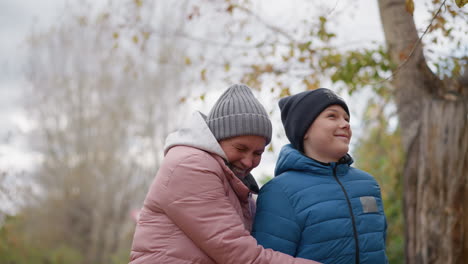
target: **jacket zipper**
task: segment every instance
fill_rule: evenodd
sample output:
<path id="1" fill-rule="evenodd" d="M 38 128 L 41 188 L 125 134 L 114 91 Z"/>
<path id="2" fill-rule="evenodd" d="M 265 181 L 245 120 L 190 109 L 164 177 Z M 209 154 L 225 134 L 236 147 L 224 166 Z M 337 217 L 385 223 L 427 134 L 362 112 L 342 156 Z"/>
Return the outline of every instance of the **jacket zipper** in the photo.
<path id="1" fill-rule="evenodd" d="M 357 231 L 354 215 L 352 209 L 351 203 L 347 193 L 344 187 L 338 178 L 336 174 L 336 170 L 337 166 L 336 164 L 333 168 L 333 175 L 335 179 L 340 186 L 345 196 L 347 202 L 351 217 L 353 228 L 355 243 L 356 257 L 355 255 L 356 264 L 359 264 L 359 247 Z"/>

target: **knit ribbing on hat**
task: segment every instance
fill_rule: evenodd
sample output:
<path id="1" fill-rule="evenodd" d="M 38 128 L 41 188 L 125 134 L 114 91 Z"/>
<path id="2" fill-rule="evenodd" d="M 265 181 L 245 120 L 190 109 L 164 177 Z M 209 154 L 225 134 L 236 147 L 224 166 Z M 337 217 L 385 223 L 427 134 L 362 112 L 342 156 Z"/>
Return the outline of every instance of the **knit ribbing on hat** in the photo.
<path id="1" fill-rule="evenodd" d="M 251 90 L 248 86 L 240 84 L 234 84 L 227 89 L 219 98 L 209 113 L 206 120 L 209 127 L 215 137 L 218 141 L 236 136 L 253 135 L 262 136 L 266 138 L 266 145 L 271 141 L 272 129 L 271 122 L 265 109 L 254 96 Z"/>
<path id="2" fill-rule="evenodd" d="M 287 136 L 293 147 L 301 152 L 304 151 L 303 143 L 304 137 L 307 131 L 319 114 L 329 106 L 332 105 L 340 105 L 346 112 L 349 116 L 349 110 L 344 100 L 332 91 L 326 88 L 320 88 L 315 90 L 307 91 L 283 98 L 279 102 L 281 113 L 282 122 Z"/>

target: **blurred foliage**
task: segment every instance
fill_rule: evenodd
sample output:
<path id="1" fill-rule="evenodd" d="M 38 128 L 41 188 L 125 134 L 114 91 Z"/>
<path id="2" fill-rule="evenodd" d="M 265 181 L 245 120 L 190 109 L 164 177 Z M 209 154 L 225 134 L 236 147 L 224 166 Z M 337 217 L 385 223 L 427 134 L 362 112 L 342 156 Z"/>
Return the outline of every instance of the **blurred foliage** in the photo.
<path id="1" fill-rule="evenodd" d="M 83 264 L 85 257 L 77 250 L 70 246 L 67 246 L 64 242 L 61 246 L 54 247 L 40 240 L 34 239 L 25 232 L 25 215 L 17 215 L 13 216 L 7 216 L 2 226 L 0 226 L 0 263 L 5 264 Z M 111 258 L 110 264 L 126 264 L 129 260 L 129 245 L 125 245 L 115 254 Z M 131 240 L 131 235 L 129 232 L 129 243 Z"/>
<path id="2" fill-rule="evenodd" d="M 0 263 L 5 264 L 78 264 L 82 263 L 83 257 L 74 249 L 63 245 L 56 248 L 51 248 L 44 244 L 40 241 L 31 239 L 26 232 L 23 231 L 24 217 L 23 215 L 18 215 L 14 216 L 7 216 L 4 223 L 0 228 Z"/>
<path id="3" fill-rule="evenodd" d="M 231 14 L 245 14 L 244 19 L 231 20 L 231 24 L 240 24 L 243 28 L 258 27 L 264 32 L 256 36 L 238 31 L 227 31 L 233 39 L 246 40 L 235 44 L 250 44 L 254 46 L 248 51 L 241 52 L 233 59 L 218 63 L 229 64 L 228 71 L 241 61 L 245 71 L 240 81 L 256 89 L 262 89 L 264 84 L 263 80 L 273 77 L 274 83 L 267 88 L 280 91 L 279 97 L 289 95 L 292 84 L 300 84 L 302 89 L 311 90 L 321 87 L 330 79 L 336 87 L 351 94 L 363 87 L 370 86 L 379 96 L 382 90 L 390 89 L 385 85 L 392 75 L 392 71 L 398 70 L 402 65 L 392 65 L 385 47 L 377 43 L 363 42 L 355 48 L 350 47 L 347 43 L 337 43 L 336 28 L 331 27 L 338 19 L 338 10 L 325 6 L 320 9 L 315 10 L 319 15 L 310 16 L 290 28 L 280 28 L 270 22 L 263 21 L 256 12 L 251 1 L 244 1 L 228 0 L 223 4 L 229 7 L 217 9 Z M 416 10 L 425 10 L 420 13 L 425 15 L 424 23 L 418 25 L 418 30 L 425 33 L 421 36 L 425 54 L 431 68 L 440 78 L 459 76 L 467 61 L 464 37 L 468 32 L 464 19 L 468 14 L 465 10 L 456 6 L 464 5 L 463 1 L 449 1 L 435 0 L 415 3 L 411 0 L 407 0 L 406 5 L 408 12 L 412 13 Z M 442 47 L 453 50 L 452 55 L 441 51 Z M 249 61 L 244 59 L 257 58 Z"/>
<path id="4" fill-rule="evenodd" d="M 267 175 L 262 175 L 258 181 L 259 186 L 262 186 L 268 182 L 272 179 L 273 179 L 273 176 Z"/>
<path id="5" fill-rule="evenodd" d="M 401 142 L 400 128 L 393 129 L 390 127 L 388 118 L 383 115 L 382 105 L 370 101 L 365 115 L 365 121 L 364 126 L 368 126 L 366 135 L 359 140 L 358 147 L 354 153 L 354 157 L 356 161 L 355 166 L 373 175 L 380 184 L 388 226 L 387 235 L 387 254 L 389 258 L 389 263 L 396 264 L 404 263 L 405 258 L 404 251 L 404 233 L 403 210 L 402 206 L 403 202 L 403 190 L 402 183 L 403 167 L 405 158 Z"/>

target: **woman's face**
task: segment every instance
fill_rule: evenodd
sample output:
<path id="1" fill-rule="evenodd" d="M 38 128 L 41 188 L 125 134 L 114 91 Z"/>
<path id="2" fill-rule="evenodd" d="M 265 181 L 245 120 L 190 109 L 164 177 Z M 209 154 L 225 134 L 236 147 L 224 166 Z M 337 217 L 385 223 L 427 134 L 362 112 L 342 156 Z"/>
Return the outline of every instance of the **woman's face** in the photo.
<path id="1" fill-rule="evenodd" d="M 232 170 L 237 177 L 243 178 L 249 174 L 252 169 L 258 166 L 261 160 L 261 157 L 264 151 L 266 143 L 266 138 L 259 136 L 248 135 L 246 136 L 239 136 L 226 139 L 219 142 L 228 159 L 228 161 L 231 165 Z"/>
<path id="2" fill-rule="evenodd" d="M 349 149 L 349 145 L 352 134 L 349 122 L 349 117 L 345 110 L 340 105 L 331 105 L 321 112 L 309 128 L 304 137 L 304 153 L 308 156 L 322 162 L 336 162 L 347 153 Z"/>

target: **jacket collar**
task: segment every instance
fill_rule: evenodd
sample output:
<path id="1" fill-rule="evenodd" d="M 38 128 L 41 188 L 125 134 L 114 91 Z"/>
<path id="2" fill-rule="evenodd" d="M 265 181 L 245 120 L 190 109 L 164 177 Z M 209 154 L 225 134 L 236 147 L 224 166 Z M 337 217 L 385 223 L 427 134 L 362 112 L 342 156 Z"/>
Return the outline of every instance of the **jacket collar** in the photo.
<path id="1" fill-rule="evenodd" d="M 275 176 L 277 176 L 284 172 L 289 171 L 302 171 L 307 173 L 311 173 L 319 175 L 330 175 L 336 167 L 336 175 L 342 175 L 346 174 L 350 166 L 353 162 L 353 160 L 349 154 L 347 154 L 337 162 L 327 163 L 320 162 L 310 158 L 305 155 L 294 148 L 293 148 L 291 144 L 287 144 L 281 149 L 275 170 Z"/>

